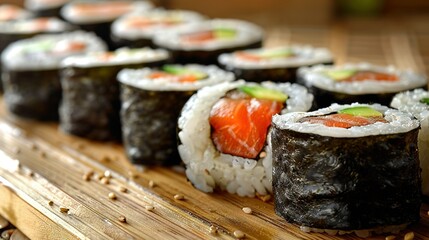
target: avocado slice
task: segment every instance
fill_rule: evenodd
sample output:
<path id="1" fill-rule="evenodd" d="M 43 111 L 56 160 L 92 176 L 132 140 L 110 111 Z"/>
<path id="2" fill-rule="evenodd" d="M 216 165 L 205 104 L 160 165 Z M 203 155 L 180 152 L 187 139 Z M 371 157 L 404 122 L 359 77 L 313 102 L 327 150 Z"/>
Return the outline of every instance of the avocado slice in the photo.
<path id="1" fill-rule="evenodd" d="M 339 113 L 343 113 L 352 115 L 356 116 L 369 117 L 382 117 L 383 115 L 382 113 L 370 107 L 362 106 L 355 106 L 357 107 L 352 107 L 343 109 L 337 112 Z"/>
<path id="2" fill-rule="evenodd" d="M 339 70 L 329 70 L 324 72 L 325 75 L 337 81 L 340 81 L 348 78 L 352 76 L 356 73 L 356 70 L 345 69 L 341 69 Z"/>
<path id="3" fill-rule="evenodd" d="M 276 90 L 263 87 L 259 86 L 243 86 L 238 89 L 252 97 L 260 99 L 271 100 L 275 101 L 284 102 L 288 99 L 288 95 L 282 92 Z"/>
<path id="4" fill-rule="evenodd" d="M 425 104 L 429 105 L 429 98 L 424 98 L 420 99 L 421 104 L 422 103 L 426 103 Z"/>
<path id="5" fill-rule="evenodd" d="M 265 58 L 277 58 L 288 57 L 293 55 L 293 51 L 290 49 L 265 49 L 267 50 L 263 50 L 259 55 L 260 57 Z"/>
<path id="6" fill-rule="evenodd" d="M 230 39 L 235 37 L 237 33 L 235 29 L 223 28 L 218 28 L 213 30 L 213 35 L 214 33 L 215 38 L 224 39 Z"/>
<path id="7" fill-rule="evenodd" d="M 207 74 L 203 72 L 189 69 L 185 67 L 180 67 L 172 65 L 164 65 L 162 69 L 164 71 L 171 74 L 178 75 L 192 75 L 196 77 L 199 80 L 206 78 L 207 78 Z"/>

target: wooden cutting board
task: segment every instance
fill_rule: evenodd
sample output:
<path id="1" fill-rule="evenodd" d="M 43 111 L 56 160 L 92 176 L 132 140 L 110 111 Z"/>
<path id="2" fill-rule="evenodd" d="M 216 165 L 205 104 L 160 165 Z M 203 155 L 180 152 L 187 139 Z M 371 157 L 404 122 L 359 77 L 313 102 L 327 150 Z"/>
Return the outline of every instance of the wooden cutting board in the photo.
<path id="1" fill-rule="evenodd" d="M 6 112 L 2 98 L 0 97 L 0 213 L 32 239 L 233 239 L 235 230 L 241 230 L 247 239 L 361 239 L 354 235 L 338 236 L 316 233 L 304 233 L 296 226 L 288 223 L 274 214 L 272 200 L 243 198 L 225 193 L 205 194 L 193 188 L 187 181 L 182 169 L 157 167 L 140 169 L 130 164 L 125 157 L 122 146 L 114 143 L 98 143 L 67 135 L 58 130 L 58 125 L 54 123 L 41 123 L 16 119 Z M 399 22 L 354 22 L 337 24 L 331 27 L 305 28 L 285 27 L 279 23 L 266 28 L 269 32 L 268 45 L 275 45 L 287 43 L 300 43 L 331 48 L 335 55 L 337 63 L 367 61 L 377 64 L 394 64 L 402 68 L 412 68 L 418 71 L 425 72 L 429 65 L 429 61 L 427 57 L 429 30 L 428 24 L 421 26 L 422 19 Z M 405 233 L 413 231 L 416 239 L 429 239 L 429 205 L 423 204 L 420 222 L 397 235 L 397 239 L 402 239 Z M 111 176 L 108 184 L 97 179 L 105 174 Z M 243 213 L 242 207 L 252 208 L 252 214 Z M 90 172 L 95 172 L 89 179 L 84 179 L 84 175 Z M 174 195 L 181 195 L 185 198 L 181 200 L 174 199 Z M 109 199 L 109 193 L 115 193 L 116 199 Z M 368 238 L 371 239 L 384 239 L 385 235 Z M 210 228 L 217 229 L 217 233 L 210 233 Z M 126 223 L 120 221 L 121 216 L 126 218 Z M 398 30 L 398 25 L 404 28 Z"/>

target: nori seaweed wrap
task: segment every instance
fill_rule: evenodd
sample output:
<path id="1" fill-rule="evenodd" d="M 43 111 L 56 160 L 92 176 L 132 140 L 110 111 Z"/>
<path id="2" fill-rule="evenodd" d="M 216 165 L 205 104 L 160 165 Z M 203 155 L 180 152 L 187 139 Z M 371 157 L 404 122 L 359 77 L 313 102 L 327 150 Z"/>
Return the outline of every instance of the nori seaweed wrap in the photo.
<path id="1" fill-rule="evenodd" d="M 24 6 L 28 9 L 32 11 L 36 16 L 41 17 L 60 17 L 60 10 L 62 6 L 71 1 L 72 0 L 48 0 L 50 1 L 42 0 L 25 0 L 24 2 Z"/>
<path id="2" fill-rule="evenodd" d="M 427 88 L 427 79 L 422 75 L 414 72 L 410 70 L 402 71 L 391 66 L 384 67 L 372 65 L 368 63 L 361 63 L 359 64 L 346 64 L 342 66 L 327 66 L 321 65 L 317 66 L 300 68 L 298 71 L 298 77 L 297 81 L 308 88 L 315 95 L 315 103 L 318 108 L 330 106 L 333 103 L 346 104 L 350 104 L 354 102 L 367 103 L 379 103 L 383 105 L 389 105 L 394 95 L 402 91 L 410 90 L 423 87 Z"/>
<path id="3" fill-rule="evenodd" d="M 95 140 L 121 140 L 120 109 L 120 105 L 119 83 L 117 80 L 117 75 L 119 71 L 126 68 L 131 69 L 159 66 L 166 63 L 169 56 L 166 50 L 153 50 L 148 48 L 134 49 L 122 48 L 112 52 L 100 52 L 88 53 L 84 55 L 68 57 L 62 63 L 63 68 L 61 72 L 61 83 L 63 94 L 60 109 L 60 128 L 64 131 L 71 134 Z"/>
<path id="4" fill-rule="evenodd" d="M 61 10 L 61 15 L 65 20 L 78 26 L 83 30 L 93 32 L 105 41 L 108 45 L 110 50 L 114 50 L 116 47 L 114 43 L 110 40 L 111 32 L 111 25 L 114 20 L 125 14 L 133 12 L 143 13 L 153 7 L 152 3 L 141 0 L 137 1 L 125 0 L 112 0 L 108 1 L 90 0 L 79 0 L 66 4 Z"/>
<path id="5" fill-rule="evenodd" d="M 232 52 L 220 55 L 218 60 L 220 65 L 225 69 L 234 73 L 237 79 L 243 79 L 247 81 L 256 82 L 266 79 L 275 82 L 295 82 L 297 69 L 304 66 L 310 66 L 318 64 L 333 64 L 333 59 L 329 50 L 324 48 L 314 48 L 310 46 L 290 45 L 292 46 L 285 46 L 266 48 L 252 49 Z"/>
<path id="6" fill-rule="evenodd" d="M 179 136 L 180 142 L 178 148 L 182 160 L 186 167 L 186 175 L 190 182 L 198 189 L 205 192 L 212 192 L 216 190 L 221 190 L 244 197 L 255 197 L 255 195 L 266 195 L 272 193 L 272 156 L 271 149 L 267 143 L 269 139 L 271 119 L 274 114 L 309 110 L 312 104 L 313 96 L 309 94 L 306 88 L 297 84 L 285 83 L 275 83 L 266 81 L 259 83 L 252 83 L 241 80 L 223 83 L 201 89 L 191 97 L 184 107 L 178 120 Z"/>
<path id="7" fill-rule="evenodd" d="M 21 117 L 43 120 L 54 120 L 58 119 L 58 108 L 61 97 L 61 89 L 59 77 L 59 70 L 61 61 L 66 57 L 79 54 L 90 51 L 102 51 L 106 49 L 104 42 L 93 34 L 79 31 L 69 33 L 41 35 L 28 39 L 18 41 L 11 44 L 5 49 L 2 55 L 3 73 L 4 97 L 6 105 L 9 111 L 14 114 Z"/>
<path id="8" fill-rule="evenodd" d="M 217 59 L 220 54 L 251 48 L 257 48 L 262 46 L 264 32 L 261 28 L 251 23 L 245 21 L 229 19 L 214 19 L 195 23 L 191 23 L 171 29 L 167 31 L 157 33 L 154 38 L 154 44 L 158 47 L 166 49 L 170 51 L 174 62 L 181 63 L 218 64 Z"/>
<path id="9" fill-rule="evenodd" d="M 411 114 L 421 122 L 421 128 L 418 137 L 418 144 L 419 152 L 420 166 L 422 170 L 422 192 L 424 196 L 425 201 L 429 202 L 429 92 L 422 89 L 415 89 L 417 90 L 403 92 L 396 95 L 391 102 L 391 106 L 402 111 L 407 112 Z"/>
<path id="10" fill-rule="evenodd" d="M 142 13 L 137 12 L 128 14 L 121 17 L 113 22 L 111 32 L 111 37 L 112 41 L 116 47 L 126 47 L 124 46 L 133 47 L 155 47 L 152 41 L 155 34 L 162 31 L 188 23 L 195 22 L 199 22 L 205 19 L 201 14 L 192 11 L 180 10 L 173 10 L 156 9 Z"/>
<path id="11" fill-rule="evenodd" d="M 338 230 L 342 232 L 354 231 L 360 236 L 367 236 L 372 232 L 394 231 L 403 228 L 407 225 L 418 221 L 421 202 L 421 181 L 417 143 L 417 136 L 419 128 L 419 122 L 408 114 L 376 104 L 368 105 L 355 103 L 351 105 L 342 105 L 334 104 L 330 107 L 307 113 L 293 113 L 274 116 L 271 141 L 273 153 L 273 185 L 275 209 L 276 213 L 291 222 L 298 224 L 303 231 L 324 230 L 335 234 Z"/>
<path id="12" fill-rule="evenodd" d="M 18 40 L 29 38 L 34 36 L 38 34 L 47 33 L 59 33 L 69 31 L 73 29 L 71 25 L 56 18 L 36 18 L 34 19 L 23 19 L 14 21 L 0 22 L 0 53 L 10 44 Z M 7 61 L 13 61 L 11 58 Z M 2 88 L 0 83 L 0 85 L 0 91 Z M 1 73 L 1 66 L 0 71 Z"/>
<path id="13" fill-rule="evenodd" d="M 121 99 L 122 103 L 121 116 L 123 139 L 127 156 L 134 163 L 148 165 L 174 165 L 180 163 L 180 159 L 177 150 L 177 119 L 184 104 L 195 91 L 203 87 L 216 84 L 222 82 L 234 80 L 233 74 L 224 71 L 214 66 L 188 65 L 166 65 L 159 69 L 154 69 L 146 68 L 138 70 L 122 70 L 117 77 L 121 84 Z"/>

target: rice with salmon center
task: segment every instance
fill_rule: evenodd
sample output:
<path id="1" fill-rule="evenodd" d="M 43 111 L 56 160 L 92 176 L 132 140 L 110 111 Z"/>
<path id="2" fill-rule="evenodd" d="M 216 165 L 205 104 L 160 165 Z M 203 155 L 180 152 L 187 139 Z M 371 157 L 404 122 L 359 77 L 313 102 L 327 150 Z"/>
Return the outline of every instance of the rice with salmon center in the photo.
<path id="1" fill-rule="evenodd" d="M 269 141 L 271 118 L 274 114 L 309 110 L 312 104 L 313 96 L 307 92 L 306 88 L 296 84 L 284 83 L 263 82 L 259 84 L 241 80 L 234 82 L 221 84 L 201 89 L 186 103 L 178 120 L 179 135 L 179 144 L 178 148 L 180 156 L 186 167 L 186 176 L 196 188 L 204 192 L 212 192 L 218 189 L 242 196 L 253 197 L 257 195 L 266 195 L 272 192 L 271 181 L 272 177 L 271 148 Z"/>
<path id="2" fill-rule="evenodd" d="M 421 181 L 417 142 L 417 136 L 420 124 L 412 115 L 382 105 L 353 103 L 348 105 L 333 104 L 329 107 L 306 113 L 291 113 L 274 116 L 271 138 L 273 161 L 273 185 L 275 212 L 290 222 L 301 226 L 301 230 L 306 231 L 326 232 L 330 234 L 342 234 L 355 232 L 359 237 L 367 237 L 374 233 L 397 232 L 418 221 L 420 216 L 421 194 Z"/>
<path id="3" fill-rule="evenodd" d="M 425 196 L 425 200 L 429 202 L 429 92 L 423 89 L 415 89 L 417 90 L 403 92 L 396 95 L 391 102 L 391 106 L 400 110 L 411 114 L 421 122 L 421 128 L 419 132 L 418 141 L 420 164 L 422 171 L 422 192 Z"/>
<path id="4" fill-rule="evenodd" d="M 366 103 L 378 103 L 384 105 L 389 105 L 394 95 L 402 91 L 411 90 L 418 88 L 426 87 L 428 83 L 425 76 L 411 70 L 401 70 L 391 66 L 378 66 L 367 63 L 360 63 L 358 64 L 348 64 L 333 66 L 320 65 L 311 67 L 304 67 L 299 69 L 297 82 L 307 87 L 314 94 L 316 106 L 320 108 L 329 106 L 333 103 L 344 104 L 350 104 L 355 102 Z"/>

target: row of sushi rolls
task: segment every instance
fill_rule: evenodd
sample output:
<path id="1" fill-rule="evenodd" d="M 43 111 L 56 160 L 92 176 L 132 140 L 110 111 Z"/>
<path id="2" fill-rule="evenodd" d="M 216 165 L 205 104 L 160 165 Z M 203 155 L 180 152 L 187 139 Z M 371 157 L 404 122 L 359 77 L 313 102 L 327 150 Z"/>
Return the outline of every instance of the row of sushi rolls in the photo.
<path id="1" fill-rule="evenodd" d="M 378 66 L 367 63 L 334 64 L 334 58 L 328 49 L 302 45 L 263 46 L 264 30 L 251 22 L 232 19 L 210 19 L 196 12 L 158 8 L 148 1 L 114 0 L 108 1 L 26 0 L 24 8 L 12 5 L 0 4 L 0 42 L 3 97 L 9 113 L 20 118 L 42 121 L 59 121 L 60 131 L 96 141 L 122 141 L 127 157 L 132 163 L 147 165 L 185 165 L 187 177 L 194 187 L 205 192 L 224 191 L 244 197 L 274 195 L 275 213 L 306 231 L 326 232 L 330 234 L 354 233 L 362 237 L 399 231 L 418 221 L 420 208 L 429 195 L 429 98 L 427 77 L 412 70 L 403 70 L 390 66 Z"/>

